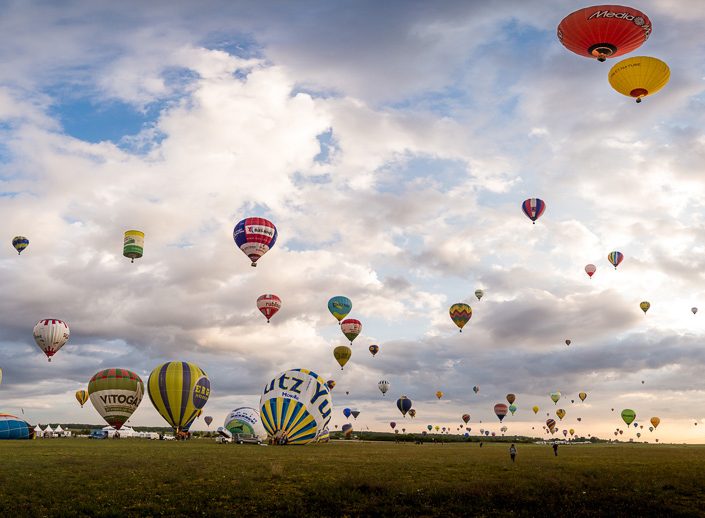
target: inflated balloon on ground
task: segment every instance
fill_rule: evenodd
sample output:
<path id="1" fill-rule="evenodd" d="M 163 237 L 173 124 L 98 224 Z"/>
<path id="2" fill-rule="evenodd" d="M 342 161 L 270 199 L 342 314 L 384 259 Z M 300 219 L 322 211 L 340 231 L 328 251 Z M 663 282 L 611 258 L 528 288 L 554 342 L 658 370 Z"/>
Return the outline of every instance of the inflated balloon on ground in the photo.
<path id="1" fill-rule="evenodd" d="M 113 368 L 97 372 L 89 381 L 88 390 L 92 405 L 108 424 L 118 430 L 122 427 L 138 407 L 141 402 L 144 392 L 144 385 L 140 377 L 129 369 Z"/>

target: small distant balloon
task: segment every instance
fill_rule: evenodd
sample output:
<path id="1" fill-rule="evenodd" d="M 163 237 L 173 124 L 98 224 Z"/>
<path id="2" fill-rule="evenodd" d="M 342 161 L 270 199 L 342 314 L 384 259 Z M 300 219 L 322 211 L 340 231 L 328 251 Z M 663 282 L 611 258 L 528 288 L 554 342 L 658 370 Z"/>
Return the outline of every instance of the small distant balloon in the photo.
<path id="1" fill-rule="evenodd" d="M 484 291 L 481 289 L 476 289 L 474 293 L 478 300 L 479 302 L 483 296 L 484 295 Z"/>
<path id="2" fill-rule="evenodd" d="M 134 259 L 140 258 L 143 256 L 144 240 L 144 232 L 137 230 L 129 230 L 124 232 L 124 238 L 123 255 L 126 257 L 131 259 L 131 263 L 134 263 Z"/>
<path id="3" fill-rule="evenodd" d="M 360 321 L 356 319 L 346 319 L 341 322 L 341 330 L 343 334 L 347 337 L 351 345 L 355 339 L 360 333 L 362 328 L 362 325 Z"/>
<path id="4" fill-rule="evenodd" d="M 650 307 L 650 303 L 647 301 L 642 301 L 639 306 L 640 306 L 641 310 L 646 314 Z"/>
<path id="5" fill-rule="evenodd" d="M 456 303 L 451 306 L 449 310 L 450 317 L 459 329 L 461 333 L 463 328 L 472 317 L 472 311 L 471 307 L 467 304 L 463 303 Z"/>
<path id="6" fill-rule="evenodd" d="M 608 254 L 608 260 L 614 267 L 616 271 L 618 265 L 623 261 L 624 257 L 622 253 L 618 251 L 613 251 Z"/>
<path id="7" fill-rule="evenodd" d="M 494 406 L 494 411 L 496 415 L 500 421 L 501 422 L 507 414 L 508 413 L 508 409 L 507 405 L 502 403 L 499 403 Z"/>
<path id="8" fill-rule="evenodd" d="M 550 395 L 551 400 L 555 403 L 553 404 L 557 404 L 558 400 L 560 400 L 561 396 L 561 393 L 558 391 L 554 392 L 551 392 Z"/>
<path id="9" fill-rule="evenodd" d="M 369 346 L 369 350 L 373 357 L 379 352 L 379 346 L 375 344 Z"/>
<path id="10" fill-rule="evenodd" d="M 264 218 L 256 217 L 248 217 L 238 222 L 234 228 L 233 233 L 233 238 L 237 247 L 251 260 L 251 267 L 257 267 L 257 261 L 275 245 L 278 234 L 276 227 L 272 222 Z"/>
<path id="11" fill-rule="evenodd" d="M 22 236 L 15 236 L 12 240 L 12 245 L 20 256 L 21 252 L 29 246 L 29 241 L 26 237 Z"/>
<path id="12" fill-rule="evenodd" d="M 352 351 L 349 346 L 336 346 L 333 352 L 334 357 L 341 367 L 341 370 L 343 370 L 344 366 L 348 361 L 351 357 Z"/>
<path id="13" fill-rule="evenodd" d="M 271 294 L 263 294 L 257 298 L 256 304 L 258 309 L 265 317 L 267 319 L 267 323 L 269 323 L 271 318 L 280 310 L 282 303 L 281 299 L 277 295 Z"/>
<path id="14" fill-rule="evenodd" d="M 697 307 L 693 307 L 692 306 L 691 311 L 694 315 L 697 313 L 698 309 Z"/>
<path id="15" fill-rule="evenodd" d="M 587 397 L 587 393 L 583 392 L 580 392 L 578 396 L 581 401 L 584 402 Z"/>
<path id="16" fill-rule="evenodd" d="M 546 208 L 546 205 L 544 201 L 538 198 L 530 198 L 525 200 L 522 204 L 522 209 L 525 215 L 535 224 L 536 220 L 543 214 Z"/>
<path id="17" fill-rule="evenodd" d="M 380 380 L 378 383 L 378 389 L 382 392 L 383 396 L 384 396 L 389 389 L 390 385 L 389 381 L 384 380 Z"/>
<path id="18" fill-rule="evenodd" d="M 569 339 L 566 339 L 565 342 L 566 345 L 569 346 L 571 346 L 569 345 L 573 342 Z"/>
<path id="19" fill-rule="evenodd" d="M 343 296 L 335 296 L 328 300 L 328 308 L 331 314 L 337 319 L 339 323 L 343 319 L 349 314 L 352 309 L 352 304 L 351 300 L 347 297 Z"/>
<path id="20" fill-rule="evenodd" d="M 596 266 L 593 264 L 587 264 L 585 267 L 585 271 L 590 278 L 592 278 L 592 277 L 596 271 Z"/>

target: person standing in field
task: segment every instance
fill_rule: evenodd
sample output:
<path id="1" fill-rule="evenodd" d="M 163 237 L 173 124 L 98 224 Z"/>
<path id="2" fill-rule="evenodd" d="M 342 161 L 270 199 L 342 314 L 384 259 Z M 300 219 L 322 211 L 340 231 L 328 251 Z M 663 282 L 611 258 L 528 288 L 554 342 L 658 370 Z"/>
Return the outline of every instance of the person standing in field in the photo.
<path id="1" fill-rule="evenodd" d="M 480 447 L 481 449 L 483 445 L 483 444 L 482 440 L 479 445 Z"/>
<path id="2" fill-rule="evenodd" d="M 558 456 L 558 444 L 555 442 L 554 441 L 552 448 L 553 446 L 554 455 L 557 456 Z"/>
<path id="3" fill-rule="evenodd" d="M 512 461 L 514 464 L 517 451 L 515 446 L 516 445 L 512 444 L 509 449 L 509 453 Z"/>

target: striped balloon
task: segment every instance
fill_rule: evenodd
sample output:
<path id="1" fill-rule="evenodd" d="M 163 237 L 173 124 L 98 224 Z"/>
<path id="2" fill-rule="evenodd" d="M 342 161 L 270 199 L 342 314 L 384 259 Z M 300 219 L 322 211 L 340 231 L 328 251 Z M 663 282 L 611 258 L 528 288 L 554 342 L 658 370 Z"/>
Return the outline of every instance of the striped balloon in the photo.
<path id="1" fill-rule="evenodd" d="M 529 198 L 522 203 L 522 209 L 525 215 L 535 224 L 535 222 L 544 212 L 546 208 L 546 205 L 544 201 L 538 198 Z"/>
<path id="2" fill-rule="evenodd" d="M 84 404 L 88 401 L 89 395 L 87 390 L 77 390 L 75 394 L 75 398 L 79 403 L 81 407 L 82 408 Z"/>
<path id="3" fill-rule="evenodd" d="M 88 385 L 88 392 L 92 403 L 97 412 L 102 416 L 109 425 L 119 430 L 135 411 L 141 402 L 144 392 L 144 384 L 140 377 L 130 370 L 118 368 L 112 368 L 97 372 L 91 379 Z"/>
<path id="4" fill-rule="evenodd" d="M 46 355 L 49 361 L 51 361 L 52 356 L 69 340 L 70 332 L 68 325 L 63 321 L 55 318 L 41 319 L 35 326 L 33 330 L 33 336 L 38 346 Z"/>
<path id="5" fill-rule="evenodd" d="M 22 236 L 15 236 L 12 241 L 12 243 L 13 247 L 17 250 L 18 254 L 18 255 L 29 245 L 29 241 L 26 237 Z"/>
<path id="6" fill-rule="evenodd" d="M 34 432 L 32 427 L 25 421 L 13 415 L 0 413 L 0 439 L 30 439 L 34 437 Z"/>
<path id="7" fill-rule="evenodd" d="M 549 419 L 546 421 L 546 425 L 549 430 L 551 430 L 555 429 L 556 424 L 555 420 L 551 419 Z"/>
<path id="8" fill-rule="evenodd" d="M 507 414 L 508 413 L 508 409 L 507 405 L 502 403 L 499 403 L 494 406 L 494 411 L 496 415 L 500 421 L 501 422 Z"/>
<path id="9" fill-rule="evenodd" d="M 153 405 L 163 418 L 173 427 L 176 432 L 187 432 L 189 428 L 207 402 L 210 394 L 210 382 L 206 373 L 198 366 L 190 362 L 173 361 L 158 366 L 151 373 L 148 380 L 148 394 Z"/>
<path id="10" fill-rule="evenodd" d="M 472 317 L 472 311 L 471 307 L 467 304 L 463 303 L 457 303 L 450 306 L 449 313 L 452 320 L 460 330 L 459 332 L 462 332 L 462 329 Z"/>
<path id="11" fill-rule="evenodd" d="M 258 297 L 257 302 L 257 307 L 267 320 L 267 323 L 269 323 L 272 316 L 277 313 L 280 309 L 282 304 L 281 300 L 277 295 L 271 294 L 265 294 Z"/>
<path id="12" fill-rule="evenodd" d="M 362 325 L 360 321 L 356 319 L 346 319 L 341 322 L 341 330 L 344 335 L 350 340 L 351 345 L 355 338 L 361 333 Z"/>
<path id="13" fill-rule="evenodd" d="M 242 220 L 235 225 L 233 232 L 233 238 L 236 244 L 241 251 L 251 259 L 251 266 L 255 267 L 258 260 L 274 246 L 276 242 L 278 234 L 275 225 L 270 221 L 264 218 L 254 217 L 250 217 Z"/>
<path id="14" fill-rule="evenodd" d="M 263 425 L 270 439 L 278 444 L 303 445 L 314 441 L 321 431 L 327 428 L 331 418 L 332 406 L 329 390 L 324 379 L 312 371 L 305 369 L 292 369 L 279 374 L 266 385 L 260 400 L 260 414 Z"/>
<path id="15" fill-rule="evenodd" d="M 617 266 L 622 262 L 624 257 L 622 253 L 618 251 L 613 251 L 609 253 L 607 257 L 609 262 L 614 266 L 615 270 L 616 270 Z"/>

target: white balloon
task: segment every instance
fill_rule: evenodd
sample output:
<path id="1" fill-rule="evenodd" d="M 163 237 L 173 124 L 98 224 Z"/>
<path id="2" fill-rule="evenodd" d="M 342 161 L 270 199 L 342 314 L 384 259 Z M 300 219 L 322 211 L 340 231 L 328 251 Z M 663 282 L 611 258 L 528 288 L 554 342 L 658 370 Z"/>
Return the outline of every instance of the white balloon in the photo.
<path id="1" fill-rule="evenodd" d="M 50 362 L 52 356 L 69 340 L 70 332 L 68 325 L 64 321 L 53 318 L 41 319 L 35 326 L 33 330 L 33 334 L 35 341 L 39 347 L 46 355 Z"/>
<path id="2" fill-rule="evenodd" d="M 390 384 L 389 382 L 385 380 L 381 380 L 380 382 L 379 380 L 378 387 L 380 391 L 381 391 L 383 395 L 389 390 Z"/>

